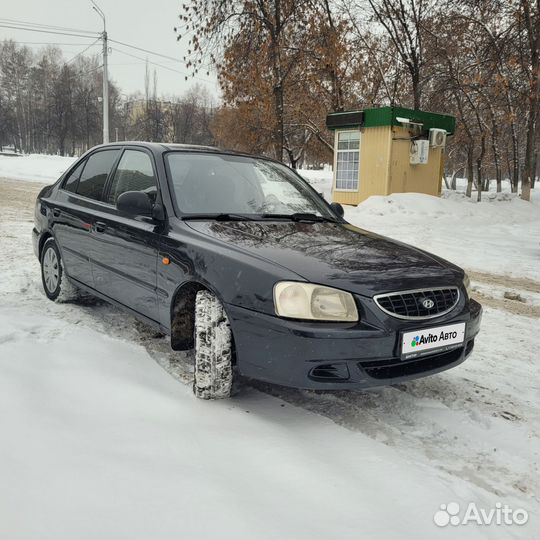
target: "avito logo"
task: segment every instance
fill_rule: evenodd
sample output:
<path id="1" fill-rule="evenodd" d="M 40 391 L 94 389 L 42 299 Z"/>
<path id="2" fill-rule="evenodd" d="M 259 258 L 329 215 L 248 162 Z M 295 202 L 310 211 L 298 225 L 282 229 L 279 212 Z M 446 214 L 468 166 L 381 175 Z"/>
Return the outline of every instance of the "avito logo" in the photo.
<path id="1" fill-rule="evenodd" d="M 510 525 L 516 525 L 520 526 L 526 524 L 529 518 L 527 510 L 521 508 L 513 509 L 507 505 L 497 502 L 494 508 L 480 508 L 473 502 L 469 503 L 463 511 L 457 502 L 451 502 L 447 504 L 441 504 L 439 508 L 435 513 L 433 517 L 434 523 L 440 527 L 464 525 L 471 523 L 475 523 L 478 525 L 495 525 L 499 526 Z"/>
<path id="2" fill-rule="evenodd" d="M 439 341 L 443 342 L 449 340 L 454 339 L 458 336 L 456 331 L 447 332 L 441 331 L 440 335 L 437 335 L 429 333 L 427 336 L 421 335 L 415 336 L 411 342 L 411 347 L 418 347 L 421 345 L 432 343 L 435 343 Z"/>
<path id="3" fill-rule="evenodd" d="M 418 347 L 418 346 L 430 343 L 434 343 L 438 341 L 438 336 L 430 333 L 426 336 L 424 335 L 418 336 L 418 335 L 412 340 L 411 345 L 413 347 Z"/>

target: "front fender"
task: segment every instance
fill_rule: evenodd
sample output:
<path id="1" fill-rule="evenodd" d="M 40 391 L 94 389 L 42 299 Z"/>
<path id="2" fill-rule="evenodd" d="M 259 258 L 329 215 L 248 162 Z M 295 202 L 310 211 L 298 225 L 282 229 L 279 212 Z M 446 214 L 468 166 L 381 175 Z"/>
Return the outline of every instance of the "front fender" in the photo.
<path id="1" fill-rule="evenodd" d="M 247 253 L 233 245 L 224 243 L 202 234 L 186 226 L 180 231 L 170 232 L 165 236 L 158 262 L 157 277 L 157 288 L 163 325 L 170 320 L 170 309 L 176 294 L 186 283 L 197 283 L 214 292 L 223 304 L 228 304 L 267 314 L 274 315 L 273 288 L 276 282 L 281 280 L 306 281 L 301 276 L 277 264 L 258 256 Z M 163 264 L 163 257 L 168 258 L 168 264 Z"/>

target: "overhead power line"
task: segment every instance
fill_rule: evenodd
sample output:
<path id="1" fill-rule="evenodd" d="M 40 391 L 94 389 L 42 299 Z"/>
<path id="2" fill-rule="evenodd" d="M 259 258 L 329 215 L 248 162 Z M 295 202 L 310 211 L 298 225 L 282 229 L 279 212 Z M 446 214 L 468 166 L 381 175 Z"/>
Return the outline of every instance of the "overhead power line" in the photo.
<path id="1" fill-rule="evenodd" d="M 75 28 L 58 26 L 45 24 L 41 23 L 35 23 L 27 21 L 24 21 L 13 19 L 0 18 L 0 23 L 15 24 L 21 26 L 38 28 L 54 30 L 58 30 L 72 32 L 92 34 L 97 33 L 93 31 L 79 29 Z"/>
<path id="2" fill-rule="evenodd" d="M 136 59 L 141 60 L 141 63 L 147 63 L 151 65 L 177 73 L 183 75 L 187 78 L 192 76 L 187 72 L 178 70 L 162 64 L 149 60 L 150 59 L 140 57 L 127 52 L 116 47 L 112 50 Z M 213 83 L 213 81 L 196 76 L 192 77 L 207 83 Z"/>
<path id="3" fill-rule="evenodd" d="M 16 44 L 23 45 L 50 45 L 61 46 L 78 47 L 90 44 L 93 44 L 91 43 L 83 43 L 79 42 L 77 43 L 55 42 L 43 42 L 27 41 L 23 41 L 9 40 Z"/>
<path id="4" fill-rule="evenodd" d="M 67 65 L 69 64 L 77 58 L 82 55 L 87 51 L 93 46 L 97 44 L 98 40 L 99 42 L 101 38 L 97 38 L 94 42 L 89 45 L 83 50 L 74 56 L 69 60 L 66 63 L 65 61 L 65 65 Z"/>
<path id="5" fill-rule="evenodd" d="M 169 56 L 153 51 L 147 49 L 132 45 L 119 41 L 113 39 L 109 39 L 111 42 L 124 46 L 150 54 L 156 56 L 180 63 L 182 63 L 180 59 Z"/>
<path id="6" fill-rule="evenodd" d="M 90 36 L 88 35 L 72 33 L 62 32 L 58 31 L 41 29 L 35 28 L 30 28 L 19 26 L 9 25 L 0 23 L 0 27 L 13 29 L 43 33 L 69 36 L 76 37 L 80 37 L 88 39 Z M 96 36 L 99 32 L 94 32 L 93 35 Z"/>
<path id="7" fill-rule="evenodd" d="M 183 75 L 187 78 L 194 78 L 207 83 L 214 83 L 214 81 L 204 78 L 197 76 L 193 76 L 185 71 L 181 71 L 177 69 L 152 61 L 147 58 L 143 58 L 132 54 L 115 47 L 113 50 L 136 59 L 141 60 L 141 63 L 145 63 Z"/>
<path id="8" fill-rule="evenodd" d="M 144 63 L 146 63 L 172 71 L 183 75 L 187 75 L 187 73 L 155 62 L 150 60 L 147 58 L 143 58 L 124 51 L 118 48 L 118 47 L 114 47 L 116 48 L 112 49 L 120 53 L 136 59 L 140 60 Z"/>
<path id="9" fill-rule="evenodd" d="M 90 34 L 95 36 L 99 33 L 95 32 L 65 27 L 56 26 L 20 21 L 12 19 L 4 19 L 0 18 L 0 27 L 13 28 L 24 30 L 51 33 L 55 33 L 61 35 L 73 35 L 77 37 L 83 37 L 82 35 L 68 33 L 71 32 L 78 32 Z M 108 38 L 108 41 L 139 51 L 158 57 L 163 58 L 183 65 L 183 61 L 178 58 L 167 55 L 128 43 Z M 166 69 L 172 69 L 164 66 L 160 66 Z M 16 22 L 19 26 L 14 26 Z"/>
<path id="10" fill-rule="evenodd" d="M 80 77 L 90 74 L 102 68 L 104 66 L 101 64 L 87 71 L 83 72 L 79 72 L 78 75 Z"/>
<path id="11" fill-rule="evenodd" d="M 64 27 L 11 19 L 0 18 L 0 27 L 26 31 L 58 35 L 86 38 L 98 36 L 96 40 L 88 45 L 84 50 L 77 54 L 64 64 L 67 65 L 83 54 L 101 39 L 104 40 L 104 56 L 106 56 L 107 47 L 106 42 L 107 40 L 121 46 L 139 51 L 177 63 L 183 64 L 180 59 L 141 47 L 117 40 L 108 39 L 105 28 L 103 33 Z M 122 50 L 115 47 L 118 52 L 136 59 L 142 62 L 183 75 L 187 78 L 191 75 L 186 72 L 137 56 Z M 104 19 L 103 13 L 92 0 L 94 8 L 100 15 Z M 193 78 L 206 82 L 211 83 L 212 81 L 194 75 Z M 41 44 L 62 45 L 67 44 L 42 42 Z M 80 45 L 87 45 L 85 42 Z M 104 69 L 107 63 L 104 62 Z M 34 44 L 40 44 L 39 41 Z"/>

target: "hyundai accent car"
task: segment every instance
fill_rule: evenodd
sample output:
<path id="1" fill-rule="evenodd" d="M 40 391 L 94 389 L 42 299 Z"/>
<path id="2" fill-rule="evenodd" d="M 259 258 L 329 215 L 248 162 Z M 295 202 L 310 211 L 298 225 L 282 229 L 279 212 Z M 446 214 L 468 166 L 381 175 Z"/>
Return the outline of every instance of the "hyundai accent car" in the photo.
<path id="1" fill-rule="evenodd" d="M 325 202 L 295 171 L 271 159 L 206 147 L 151 143 L 129 142 L 97 146 L 84 155 L 53 185 L 43 189 L 36 200 L 33 247 L 40 262 L 44 292 L 51 301 L 74 300 L 81 291 L 109 301 L 170 336 L 172 350 L 195 349 L 194 393 L 204 399 L 229 397 L 234 376 L 240 375 L 272 383 L 306 389 L 351 390 L 397 383 L 446 370 L 461 363 L 471 352 L 480 326 L 482 307 L 470 297 L 469 280 L 460 268 L 426 252 L 351 225 L 344 220 L 342 206 Z"/>

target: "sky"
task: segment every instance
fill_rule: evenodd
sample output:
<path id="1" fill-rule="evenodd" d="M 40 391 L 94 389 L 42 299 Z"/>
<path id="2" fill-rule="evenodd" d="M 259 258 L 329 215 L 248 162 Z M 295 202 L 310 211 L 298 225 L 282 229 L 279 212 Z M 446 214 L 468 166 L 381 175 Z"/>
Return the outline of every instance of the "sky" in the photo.
<path id="1" fill-rule="evenodd" d="M 179 16 L 184 0 L 159 0 L 152 2 L 137 0 L 96 0 L 106 16 L 107 28 L 109 38 L 176 58 L 177 62 L 111 43 L 111 50 L 109 58 L 109 78 L 115 81 L 126 94 L 144 91 L 145 59 L 160 64 L 165 67 L 150 65 L 150 69 L 156 69 L 158 95 L 182 94 L 196 83 L 203 84 L 216 99 L 219 93 L 215 75 L 200 74 L 200 78 L 184 80 L 188 72 L 182 60 L 187 51 L 187 39 L 177 42 L 173 28 L 180 24 Z M 90 0 L 25 0 L 19 2 L 3 0 L 0 18 L 86 30 L 102 32 L 102 21 L 92 7 Z M 36 50 L 46 46 L 43 42 L 60 43 L 66 59 L 71 58 L 85 49 L 94 39 L 81 38 L 18 30 L 0 27 L 0 40 L 7 38 L 23 43 Z M 100 53 L 102 46 L 99 40 L 86 54 Z M 133 58 L 125 53 L 137 56 Z"/>

